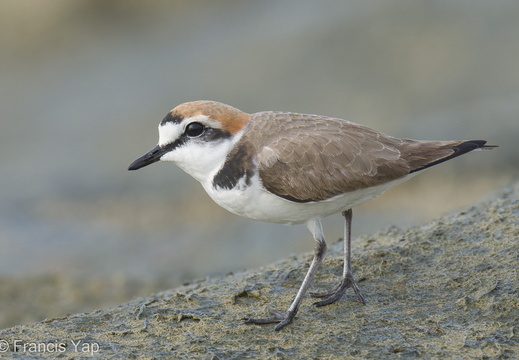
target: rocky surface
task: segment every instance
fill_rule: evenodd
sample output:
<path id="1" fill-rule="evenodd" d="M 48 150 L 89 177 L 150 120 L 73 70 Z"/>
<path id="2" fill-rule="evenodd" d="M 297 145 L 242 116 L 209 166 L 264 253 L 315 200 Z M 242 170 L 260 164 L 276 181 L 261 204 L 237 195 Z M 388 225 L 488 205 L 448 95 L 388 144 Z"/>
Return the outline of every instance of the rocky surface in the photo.
<path id="1" fill-rule="evenodd" d="M 312 307 L 312 298 L 306 298 L 294 323 L 275 333 L 272 325 L 259 326 L 243 324 L 241 318 L 266 316 L 269 308 L 285 309 L 291 301 L 307 269 L 311 254 L 305 254 L 259 269 L 202 280 L 168 291 L 137 299 L 116 307 L 4 329 L 0 333 L 0 356 L 19 359 L 62 358 L 160 359 L 169 358 L 235 359 L 254 358 L 306 358 L 325 359 L 413 357 L 432 358 L 517 358 L 519 354 L 519 258 L 519 182 L 499 193 L 495 198 L 423 226 L 404 230 L 393 228 L 386 232 L 354 239 L 353 268 L 367 301 L 366 307 L 356 301 L 351 291 L 339 303 L 321 308 Z M 341 272 L 341 243 L 332 245 L 314 284 L 314 289 L 332 286 Z"/>

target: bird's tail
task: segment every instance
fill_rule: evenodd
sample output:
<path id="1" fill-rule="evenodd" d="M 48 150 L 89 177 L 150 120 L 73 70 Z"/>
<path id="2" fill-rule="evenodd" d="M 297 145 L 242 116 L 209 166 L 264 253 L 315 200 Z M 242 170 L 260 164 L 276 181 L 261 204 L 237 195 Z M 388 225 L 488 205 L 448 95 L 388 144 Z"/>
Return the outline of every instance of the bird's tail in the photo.
<path id="1" fill-rule="evenodd" d="M 416 159 L 410 163 L 412 168 L 411 173 L 419 171 L 441 163 L 449 160 L 474 150 L 491 150 L 499 145 L 486 145 L 487 140 L 469 140 L 467 141 L 418 141 L 415 149 L 415 153 L 410 157 Z"/>

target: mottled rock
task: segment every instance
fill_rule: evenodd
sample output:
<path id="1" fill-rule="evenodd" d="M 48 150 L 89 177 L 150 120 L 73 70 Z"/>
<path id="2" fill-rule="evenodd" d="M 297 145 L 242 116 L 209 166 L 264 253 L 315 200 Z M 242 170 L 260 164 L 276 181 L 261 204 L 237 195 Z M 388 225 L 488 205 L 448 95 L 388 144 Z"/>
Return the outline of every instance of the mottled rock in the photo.
<path id="1" fill-rule="evenodd" d="M 311 254 L 305 254 L 262 268 L 216 278 L 204 279 L 175 289 L 136 299 L 117 307 L 14 327 L 0 331 L 0 356 L 25 359 L 53 357 L 69 358 L 154 359 L 177 358 L 227 359 L 262 358 L 310 358 L 329 359 L 406 357 L 437 358 L 517 358 L 519 354 L 519 257 L 519 182 L 502 191 L 494 198 L 458 213 L 447 216 L 423 226 L 407 229 L 392 228 L 385 232 L 354 239 L 353 270 L 367 300 L 366 307 L 356 301 L 351 291 L 339 303 L 321 308 L 312 307 L 312 298 L 306 298 L 294 323 L 278 332 L 273 331 L 273 325 L 258 326 L 244 324 L 241 318 L 266 316 L 269 308 L 284 310 L 290 303 L 306 271 Z M 341 272 L 341 244 L 333 244 L 314 284 L 314 288 L 324 288 L 334 284 Z"/>

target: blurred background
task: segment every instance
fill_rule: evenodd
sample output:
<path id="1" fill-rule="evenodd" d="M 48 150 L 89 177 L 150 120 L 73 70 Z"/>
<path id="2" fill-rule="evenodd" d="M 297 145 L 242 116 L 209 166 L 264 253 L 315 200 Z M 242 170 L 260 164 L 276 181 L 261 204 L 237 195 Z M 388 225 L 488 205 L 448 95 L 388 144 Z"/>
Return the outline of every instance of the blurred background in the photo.
<path id="1" fill-rule="evenodd" d="M 222 101 L 247 112 L 280 110 L 320 114 L 344 118 L 396 136 L 423 139 L 485 139 L 502 147 L 494 151 L 473 153 L 437 167 L 354 211 L 354 237 L 371 234 L 391 226 L 418 225 L 486 198 L 516 178 L 519 161 L 517 139 L 519 125 L 519 2 L 512 0 L 444 0 L 282 1 L 50 0 L 2 0 L 0 20 L 0 328 L 109 306 L 198 278 L 264 265 L 293 254 L 313 250 L 314 243 L 304 225 L 294 227 L 256 222 L 231 215 L 210 201 L 200 185 L 173 165 L 162 163 L 131 173 L 126 170 L 130 162 L 153 147 L 158 140 L 157 125 L 171 108 L 187 100 L 208 99 Z M 330 244 L 342 237 L 342 220 L 339 214 L 325 220 L 325 231 Z"/>

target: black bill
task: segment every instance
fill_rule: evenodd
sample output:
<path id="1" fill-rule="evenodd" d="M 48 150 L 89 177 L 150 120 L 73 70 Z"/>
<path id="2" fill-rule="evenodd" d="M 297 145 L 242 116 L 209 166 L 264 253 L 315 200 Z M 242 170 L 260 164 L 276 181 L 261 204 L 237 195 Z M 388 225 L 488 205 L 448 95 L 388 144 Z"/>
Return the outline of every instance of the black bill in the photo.
<path id="1" fill-rule="evenodd" d="M 129 165 L 128 170 L 137 170 L 141 168 L 154 163 L 161 160 L 159 159 L 169 150 L 159 147 L 161 146 L 157 145 L 147 153 L 137 159 Z"/>

